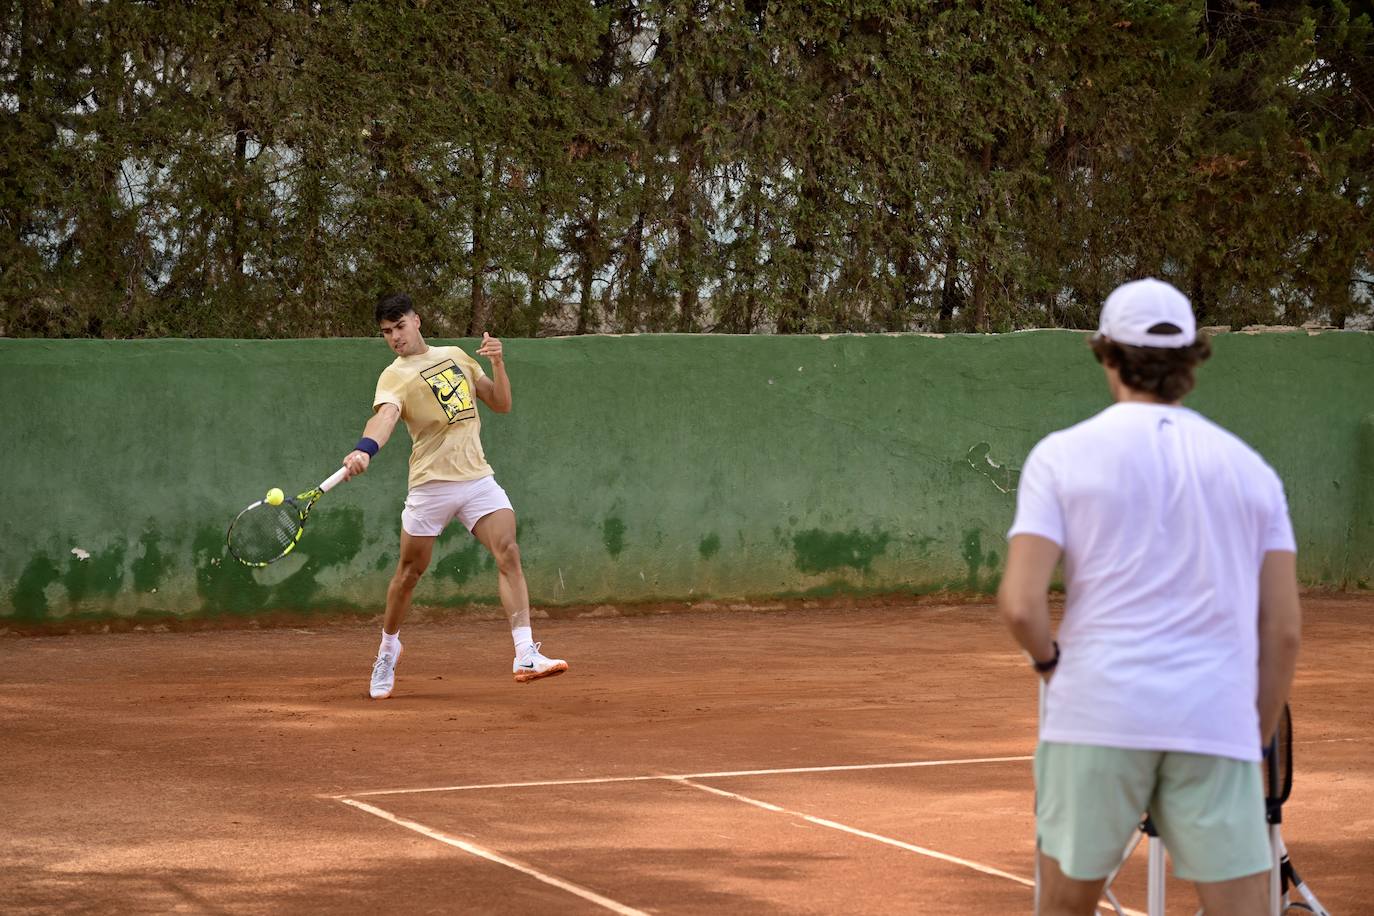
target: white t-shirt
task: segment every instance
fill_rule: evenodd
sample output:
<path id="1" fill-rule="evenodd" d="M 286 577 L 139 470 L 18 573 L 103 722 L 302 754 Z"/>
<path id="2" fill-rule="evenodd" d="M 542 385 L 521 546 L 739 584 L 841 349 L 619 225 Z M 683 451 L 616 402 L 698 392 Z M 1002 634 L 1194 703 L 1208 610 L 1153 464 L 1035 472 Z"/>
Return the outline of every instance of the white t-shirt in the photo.
<path id="1" fill-rule="evenodd" d="M 1191 410 L 1175 406 L 1128 402 L 1114 405 L 1082 423 L 1047 436 L 1030 453 L 1019 480 L 1016 517 L 1008 536 L 1032 533 L 1062 546 L 1067 601 L 1058 637 L 1062 656 L 1048 689 L 1040 730 L 1041 740 L 1115 747 L 1201 753 L 1245 760 L 1261 759 L 1257 708 L 1259 571 L 1266 551 L 1297 551 L 1281 480 L 1263 459 L 1240 439 Z"/>

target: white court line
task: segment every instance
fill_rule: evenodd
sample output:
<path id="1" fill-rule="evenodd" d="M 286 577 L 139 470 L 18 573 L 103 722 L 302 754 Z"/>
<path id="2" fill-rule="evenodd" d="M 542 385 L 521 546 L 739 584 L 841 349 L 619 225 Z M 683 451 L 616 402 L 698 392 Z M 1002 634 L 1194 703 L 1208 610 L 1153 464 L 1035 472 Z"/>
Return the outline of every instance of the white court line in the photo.
<path id="1" fill-rule="evenodd" d="M 1034 880 L 975 862 L 744 796 L 694 782 L 696 779 L 908 768 L 969 764 L 1031 761 L 1031 755 L 903 762 L 898 763 L 728 771 L 693 774 L 609 777 L 466 785 L 415 789 L 380 790 L 353 794 L 357 797 L 454 791 L 655 781 L 674 781 L 712 794 L 737 800 L 767 810 L 799 818 L 809 822 L 1011 881 L 1034 889 Z M 543 873 L 499 854 L 343 795 L 327 795 L 333 799 L 472 854 L 506 866 L 543 882 L 567 891 L 625 916 L 644 916 L 648 915 L 589 890 Z M 1147 916 L 1140 911 L 1122 908 L 1126 916 Z"/>
<path id="2" fill-rule="evenodd" d="M 731 792 L 695 782 L 688 778 L 678 778 L 673 781 L 713 794 L 737 800 L 767 810 L 803 819 L 809 822 L 841 831 L 950 863 L 966 867 L 985 874 L 1008 879 L 1024 886 L 1033 888 L 1036 884 L 1033 880 L 975 862 L 852 827 Z"/>
<path id="3" fill-rule="evenodd" d="M 840 831 L 949 863 L 965 867 L 987 875 L 1004 878 L 1033 889 L 1036 885 L 1034 880 L 979 863 L 832 821 L 724 790 L 694 782 L 688 777 L 675 777 L 673 781 L 716 795 L 737 800 L 766 810 L 799 818 L 811 823 Z M 1123 912 L 1131 916 L 1146 916 L 1146 914 L 1123 907 Z"/>
<path id="4" fill-rule="evenodd" d="M 337 797 L 338 801 L 473 855 L 504 866 L 603 907 L 622 916 L 649 916 L 645 912 L 625 905 L 585 888 L 540 871 L 488 849 L 448 835 L 419 823 L 402 818 L 377 807 L 345 797 Z"/>
<path id="5" fill-rule="evenodd" d="M 336 799 L 458 791 L 600 784 L 644 781 L 719 778 L 911 768 L 989 763 L 1022 762 L 1034 760 L 1032 756 L 993 757 L 916 761 L 889 763 L 727 771 L 687 774 L 668 774 L 614 777 L 581 778 L 520 782 L 477 784 L 354 792 L 347 795 L 328 795 L 323 797 Z"/>

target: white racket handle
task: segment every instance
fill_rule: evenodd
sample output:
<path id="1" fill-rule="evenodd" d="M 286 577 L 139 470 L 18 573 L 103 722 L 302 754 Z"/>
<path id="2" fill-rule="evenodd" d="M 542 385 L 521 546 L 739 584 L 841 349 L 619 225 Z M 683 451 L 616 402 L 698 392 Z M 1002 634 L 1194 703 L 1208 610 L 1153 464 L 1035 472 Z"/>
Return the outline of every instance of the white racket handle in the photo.
<path id="1" fill-rule="evenodd" d="M 347 467 L 342 467 L 322 482 L 319 487 L 322 493 L 327 492 L 347 477 L 348 471 Z"/>

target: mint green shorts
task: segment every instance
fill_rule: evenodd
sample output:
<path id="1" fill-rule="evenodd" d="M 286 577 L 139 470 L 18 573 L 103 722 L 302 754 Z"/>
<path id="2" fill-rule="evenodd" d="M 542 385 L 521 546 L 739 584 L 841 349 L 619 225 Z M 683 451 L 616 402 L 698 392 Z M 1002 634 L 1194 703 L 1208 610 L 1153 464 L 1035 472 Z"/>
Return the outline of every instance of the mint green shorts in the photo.
<path id="1" fill-rule="evenodd" d="M 1104 879 L 1116 868 L 1144 812 L 1148 812 L 1173 861 L 1177 878 L 1197 882 L 1225 881 L 1270 870 L 1272 864 L 1260 764 L 1201 754 L 1137 750 L 1041 741 L 1035 756 L 1037 843 L 1044 854 L 1055 859 L 1066 876 L 1080 881 Z"/>

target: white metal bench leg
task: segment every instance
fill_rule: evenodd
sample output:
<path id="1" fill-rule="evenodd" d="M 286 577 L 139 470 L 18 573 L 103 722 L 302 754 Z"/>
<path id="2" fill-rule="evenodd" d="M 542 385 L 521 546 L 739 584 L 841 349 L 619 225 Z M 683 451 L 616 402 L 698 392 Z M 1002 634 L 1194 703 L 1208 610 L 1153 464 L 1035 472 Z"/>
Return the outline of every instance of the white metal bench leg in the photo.
<path id="1" fill-rule="evenodd" d="M 1270 916 L 1281 916 L 1285 907 L 1284 895 L 1282 887 L 1282 842 L 1279 825 L 1271 825 L 1270 832 L 1272 866 L 1270 874 Z"/>
<path id="2" fill-rule="evenodd" d="M 1148 857 L 1147 861 L 1148 887 L 1148 904 L 1147 909 L 1149 916 L 1165 916 L 1166 874 L 1166 859 L 1164 843 L 1159 837 L 1151 835 L 1148 839 Z"/>

